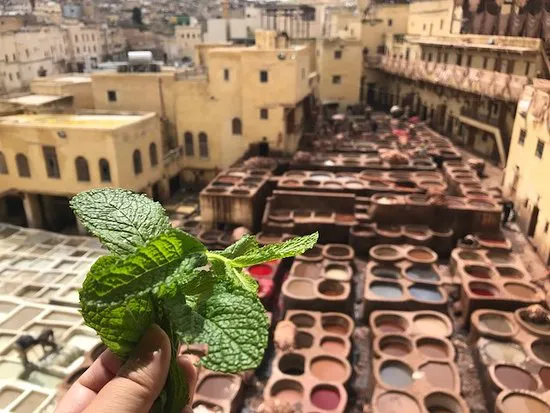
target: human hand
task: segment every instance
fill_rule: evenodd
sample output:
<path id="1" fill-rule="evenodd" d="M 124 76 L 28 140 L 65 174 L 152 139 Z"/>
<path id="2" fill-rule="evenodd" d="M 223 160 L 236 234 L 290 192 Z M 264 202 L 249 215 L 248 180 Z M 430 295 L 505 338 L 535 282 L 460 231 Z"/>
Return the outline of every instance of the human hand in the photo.
<path id="1" fill-rule="evenodd" d="M 159 395 L 167 379 L 171 354 L 170 341 L 165 332 L 157 325 L 153 325 L 146 333 L 128 360 L 124 363 L 109 350 L 104 351 L 92 365 L 71 387 L 56 408 L 56 413 L 81 413 L 85 412 L 102 413 L 145 413 L 149 412 L 155 400 Z M 187 380 L 192 401 L 197 379 L 197 373 L 192 361 L 192 356 L 180 355 L 177 361 Z M 187 406 L 182 413 L 192 413 L 191 407 Z"/>

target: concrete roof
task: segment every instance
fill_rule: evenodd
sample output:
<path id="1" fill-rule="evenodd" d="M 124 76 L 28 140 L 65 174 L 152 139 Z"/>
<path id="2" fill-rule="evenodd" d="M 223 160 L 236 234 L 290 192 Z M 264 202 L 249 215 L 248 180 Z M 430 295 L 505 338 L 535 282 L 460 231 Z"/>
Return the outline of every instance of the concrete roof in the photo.
<path id="1" fill-rule="evenodd" d="M 36 127 L 51 129 L 89 129 L 110 130 L 129 125 L 148 118 L 155 117 L 155 113 L 143 113 L 139 114 L 83 114 L 79 115 L 63 114 L 37 114 L 35 115 L 27 114 L 0 117 L 0 127 L 5 126 Z"/>
<path id="2" fill-rule="evenodd" d="M 15 98 L 7 99 L 6 101 L 11 103 L 29 106 L 38 106 L 66 99 L 66 97 L 64 96 L 46 95 L 33 94 L 29 95 L 21 96 Z"/>

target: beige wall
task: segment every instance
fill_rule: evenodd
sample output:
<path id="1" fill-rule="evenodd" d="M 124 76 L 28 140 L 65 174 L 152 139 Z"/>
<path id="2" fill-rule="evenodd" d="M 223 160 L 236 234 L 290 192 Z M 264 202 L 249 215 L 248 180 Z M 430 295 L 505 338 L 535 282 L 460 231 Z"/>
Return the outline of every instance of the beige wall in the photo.
<path id="1" fill-rule="evenodd" d="M 452 32 L 451 25 L 453 18 L 454 0 L 436 0 L 434 1 L 415 1 L 410 3 L 410 11 L 408 23 L 408 34 L 431 35 L 444 35 L 452 33 L 458 33 L 460 28 L 460 22 L 454 21 L 452 25 Z"/>
<path id="2" fill-rule="evenodd" d="M 544 261 L 550 266 L 550 234 L 548 227 L 550 220 L 550 186 L 548 182 L 550 171 L 550 135 L 547 120 L 548 113 L 543 113 L 544 119 L 535 120 L 532 110 L 528 111 L 526 117 L 522 116 L 520 108 L 527 109 L 531 99 L 526 94 L 518 106 L 518 112 L 514 126 L 510 151 L 503 188 L 506 195 L 513 199 L 516 213 L 519 214 L 519 224 L 523 231 L 527 234 L 534 208 L 538 207 L 540 211 L 534 234 L 531 239 Z M 539 141 L 544 142 L 544 151 L 541 159 L 534 155 Z M 548 99 L 548 93 L 541 90 L 537 90 L 538 97 Z M 521 130 L 525 131 L 525 140 L 522 145 L 519 141 Z M 547 91 L 550 85 L 548 81 L 544 81 L 544 86 Z M 514 183 L 517 179 L 516 185 L 514 190 Z"/>
<path id="3" fill-rule="evenodd" d="M 93 26 L 88 26 L 81 24 L 65 25 L 64 28 L 67 33 L 67 40 L 70 47 L 70 57 L 72 62 L 79 63 L 84 63 L 87 58 L 94 59 L 100 63 L 103 50 L 103 45 L 102 41 L 103 35 L 99 27 Z"/>
<path id="4" fill-rule="evenodd" d="M 360 99 L 361 82 L 363 67 L 363 48 L 361 42 L 357 40 L 331 39 L 332 40 L 318 40 L 318 52 L 320 80 L 319 87 L 320 99 L 325 102 L 332 101 L 339 102 L 342 108 L 348 105 L 357 104 Z M 334 76 L 340 76 L 340 83 L 335 85 L 334 81 Z M 341 58 L 336 60 L 335 55 L 337 51 L 341 51 Z"/>
<path id="5" fill-rule="evenodd" d="M 202 39 L 202 35 L 201 26 L 183 26 L 179 25 L 181 26 L 176 26 L 175 31 L 174 37 L 177 50 L 177 57 L 181 59 L 183 56 L 189 57 L 193 57 L 196 45 L 201 44 L 203 40 Z"/>
<path id="6" fill-rule="evenodd" d="M 27 124 L 12 124 L 0 121 L 0 133 L 2 137 L 0 148 L 6 158 L 9 174 L 0 176 L 0 188 L 12 188 L 26 192 L 55 195 L 71 195 L 87 189 L 108 185 L 122 187 L 138 191 L 159 180 L 162 176 L 162 156 L 160 152 L 161 143 L 159 118 L 152 114 L 132 116 L 133 120 L 117 127 L 109 126 L 102 127 L 105 117 L 88 118 L 93 127 L 80 127 L 69 122 L 76 117 L 65 117 L 61 115 L 19 115 Z M 45 144 L 56 148 L 61 179 L 48 178 L 42 148 Z M 82 155 L 88 162 L 91 182 L 79 182 L 76 175 L 75 158 Z M 15 159 L 18 152 L 26 155 L 30 164 L 31 178 L 18 177 Z M 109 161 L 112 179 L 111 183 L 100 182 L 99 161 L 102 157 Z M 132 157 L 134 149 L 139 149 L 142 155 L 143 173 L 134 176 Z M 155 142 L 159 152 L 158 156 L 159 160 L 158 166 L 152 168 L 149 157 L 149 146 L 150 142 Z M 57 134 L 61 130 L 66 133 L 66 138 L 61 139 Z"/>
<path id="7" fill-rule="evenodd" d="M 86 109 L 94 109 L 94 102 L 92 90 L 92 81 L 76 81 L 74 82 L 58 80 L 63 78 L 50 77 L 52 78 L 39 78 L 34 80 L 31 84 L 31 93 L 60 96 L 73 96 L 73 109 L 77 110 Z M 70 75 L 66 77 L 70 79 Z"/>

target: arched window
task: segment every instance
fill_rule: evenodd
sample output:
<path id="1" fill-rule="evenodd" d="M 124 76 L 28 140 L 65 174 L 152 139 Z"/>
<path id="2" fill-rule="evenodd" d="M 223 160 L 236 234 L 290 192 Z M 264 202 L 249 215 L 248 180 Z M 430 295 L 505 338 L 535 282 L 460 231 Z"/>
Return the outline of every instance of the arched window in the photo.
<path id="1" fill-rule="evenodd" d="M 199 136 L 199 154 L 201 158 L 208 158 L 209 154 L 208 145 L 208 137 L 205 132 L 200 132 L 198 138 Z"/>
<path id="2" fill-rule="evenodd" d="M 103 158 L 99 160 L 99 162 L 100 178 L 101 182 L 111 182 L 111 178 L 110 167 L 109 162 L 105 159 Z"/>
<path id="3" fill-rule="evenodd" d="M 241 122 L 240 118 L 233 118 L 232 123 L 232 134 L 235 135 L 242 135 L 242 120 Z"/>
<path id="4" fill-rule="evenodd" d="M 186 132 L 184 133 L 184 137 L 185 155 L 188 156 L 194 156 L 194 149 L 193 134 L 190 132 Z"/>
<path id="5" fill-rule="evenodd" d="M 158 164 L 158 160 L 157 149 L 156 143 L 151 143 L 149 147 L 149 151 L 151 166 L 153 167 L 157 165 Z"/>
<path id="6" fill-rule="evenodd" d="M 75 159 L 75 164 L 77 179 L 79 181 L 90 181 L 90 176 L 88 164 L 87 160 L 84 157 L 80 156 Z"/>
<path id="7" fill-rule="evenodd" d="M 5 157 L 3 153 L 3 152 L 0 151 L 0 174 L 8 174 L 8 169 Z"/>
<path id="8" fill-rule="evenodd" d="M 16 155 L 16 164 L 19 176 L 22 177 L 31 177 L 29 165 L 27 157 L 23 154 L 20 153 Z"/>
<path id="9" fill-rule="evenodd" d="M 133 161 L 134 171 L 135 175 L 141 174 L 143 170 L 142 166 L 142 162 L 141 153 L 137 148 L 133 153 Z"/>

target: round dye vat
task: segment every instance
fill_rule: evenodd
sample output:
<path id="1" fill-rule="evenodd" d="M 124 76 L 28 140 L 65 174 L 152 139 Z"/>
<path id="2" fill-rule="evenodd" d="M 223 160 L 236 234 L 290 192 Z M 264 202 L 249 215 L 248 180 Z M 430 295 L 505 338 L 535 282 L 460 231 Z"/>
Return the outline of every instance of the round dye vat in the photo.
<path id="1" fill-rule="evenodd" d="M 307 314 L 296 314 L 292 316 L 291 315 L 290 321 L 298 327 L 301 328 L 309 328 L 313 327 L 315 323 L 315 319 L 309 315 Z"/>
<path id="2" fill-rule="evenodd" d="M 373 256 L 383 260 L 389 260 L 396 259 L 399 255 L 400 254 L 398 250 L 397 249 L 390 246 L 379 246 L 371 249 L 370 253 L 372 257 Z"/>
<path id="3" fill-rule="evenodd" d="M 398 284 L 394 284 L 378 282 L 374 282 L 370 284 L 369 290 L 375 295 L 382 298 L 391 299 L 400 299 L 403 295 L 402 287 Z"/>
<path id="4" fill-rule="evenodd" d="M 301 331 L 297 331 L 295 337 L 295 345 L 296 349 L 304 349 L 311 348 L 313 344 L 313 337 L 311 334 Z"/>
<path id="5" fill-rule="evenodd" d="M 472 294 L 483 297 L 493 297 L 497 295 L 498 291 L 492 284 L 476 282 L 474 282 L 469 284 Z"/>
<path id="6" fill-rule="evenodd" d="M 537 413 L 550 413 L 550 408 L 547 404 L 540 400 L 532 396 L 527 394 L 516 393 L 512 393 L 503 399 L 501 406 L 502 413 L 516 413 L 520 412 Z"/>
<path id="7" fill-rule="evenodd" d="M 487 258 L 493 262 L 493 263 L 498 264 L 508 263 L 512 261 L 514 261 L 513 260 L 510 254 L 506 252 L 498 251 L 489 251 L 487 254 Z"/>
<path id="8" fill-rule="evenodd" d="M 249 273 L 255 277 L 265 277 L 271 275 L 273 271 L 271 267 L 269 265 L 263 264 L 259 264 L 248 268 Z"/>
<path id="9" fill-rule="evenodd" d="M 545 388 L 548 390 L 550 389 L 550 367 L 542 367 L 540 371 L 539 372 L 539 376 Z"/>
<path id="10" fill-rule="evenodd" d="M 489 279 L 492 277 L 492 271 L 490 268 L 482 266 L 476 265 L 469 265 L 464 268 L 467 274 L 471 276 L 476 278 Z"/>
<path id="11" fill-rule="evenodd" d="M 341 397 L 339 392 L 337 388 L 330 386 L 318 386 L 313 389 L 311 396 L 311 400 L 312 404 L 318 408 L 325 410 L 333 410 L 337 408 L 340 403 Z"/>
<path id="12" fill-rule="evenodd" d="M 513 390 L 537 390 L 537 383 L 533 377 L 526 371 L 518 367 L 504 365 L 500 365 L 495 368 L 495 375 L 498 380 L 505 388 Z"/>
<path id="13" fill-rule="evenodd" d="M 337 297 L 343 295 L 345 291 L 344 286 L 340 283 L 335 281 L 329 280 L 325 280 L 320 283 L 318 287 L 319 293 L 326 296 L 333 297 Z"/>
<path id="14" fill-rule="evenodd" d="M 408 340 L 403 337 L 395 336 L 385 337 L 385 338 L 381 340 L 379 346 L 381 351 L 386 354 L 391 356 L 400 357 L 409 354 L 412 350 L 412 344 Z"/>
<path id="15" fill-rule="evenodd" d="M 439 281 L 440 279 L 439 275 L 429 266 L 415 265 L 407 269 L 406 273 L 411 279 L 421 281 Z"/>
<path id="16" fill-rule="evenodd" d="M 425 379 L 431 384 L 436 387 L 443 388 L 449 390 L 453 390 L 455 386 L 455 376 L 453 371 L 450 365 L 441 363 L 428 363 L 421 367 L 420 370 L 424 375 Z"/>
<path id="17" fill-rule="evenodd" d="M 449 327 L 441 318 L 434 316 L 427 315 L 425 316 L 419 316 L 414 319 L 413 324 L 414 328 L 418 334 L 420 334 L 438 337 L 445 337 L 452 333 L 452 331 L 449 331 Z"/>
<path id="18" fill-rule="evenodd" d="M 497 270 L 502 277 L 520 279 L 524 277 L 524 276 L 523 272 L 513 267 L 497 267 Z"/>
<path id="19" fill-rule="evenodd" d="M 418 350 L 427 357 L 432 358 L 441 359 L 449 357 L 448 348 L 446 344 L 442 341 L 430 338 L 425 338 L 418 340 L 417 345 Z"/>
<path id="20" fill-rule="evenodd" d="M 235 386 L 234 378 L 230 376 L 218 375 L 214 375 L 212 376 L 208 376 L 202 381 L 197 390 L 197 393 L 206 397 L 216 399 L 229 399 L 233 398 L 236 389 Z"/>
<path id="21" fill-rule="evenodd" d="M 482 257 L 478 254 L 473 252 L 466 251 L 462 251 L 458 253 L 458 255 L 462 260 L 475 261 L 483 261 Z"/>
<path id="22" fill-rule="evenodd" d="M 501 334 L 509 334 L 513 332 L 513 326 L 509 320 L 505 317 L 501 315 L 497 314 L 484 314 L 479 317 L 479 323 L 482 328 Z"/>
<path id="23" fill-rule="evenodd" d="M 290 353 L 291 354 L 286 354 L 280 359 L 279 364 L 279 370 L 285 374 L 289 375 L 298 376 L 304 374 L 305 363 L 305 359 L 302 355 L 298 354 L 294 354 Z"/>
<path id="24" fill-rule="evenodd" d="M 538 340 L 532 344 L 531 349 L 537 358 L 546 363 L 550 363 L 550 342 L 546 342 L 541 340 Z"/>
<path id="25" fill-rule="evenodd" d="M 305 280 L 294 279 L 290 280 L 286 286 L 287 292 L 291 294 L 300 298 L 314 298 L 314 287 L 313 283 Z"/>
<path id="26" fill-rule="evenodd" d="M 377 410 L 380 413 L 419 413 L 421 412 L 420 408 L 418 404 L 412 397 L 408 395 L 403 393 L 391 392 L 387 392 L 382 395 L 378 398 L 376 402 Z"/>
<path id="27" fill-rule="evenodd" d="M 534 322 L 530 319 L 530 315 L 529 311 L 521 311 L 519 315 L 522 322 L 526 324 L 529 328 L 545 332 L 547 335 L 550 331 L 550 321 L 546 321 Z"/>
<path id="28" fill-rule="evenodd" d="M 434 302 L 438 302 L 442 301 L 443 297 L 441 293 L 438 288 L 429 286 L 421 285 L 414 285 L 409 288 L 409 291 L 414 298 L 421 301 Z"/>
<path id="29" fill-rule="evenodd" d="M 343 281 L 347 281 L 350 277 L 350 275 L 346 267 L 340 265 L 334 264 L 332 265 L 328 265 L 325 269 L 325 277 L 332 280 Z"/>
<path id="30" fill-rule="evenodd" d="M 325 337 L 321 342 L 321 348 L 330 354 L 343 355 L 346 350 L 346 346 L 343 340 L 337 338 L 331 337 Z"/>
<path id="31" fill-rule="evenodd" d="M 344 318 L 336 316 L 324 316 L 321 323 L 324 331 L 332 334 L 341 335 L 347 335 L 349 331 L 350 326 L 348 321 Z"/>
<path id="32" fill-rule="evenodd" d="M 392 279 L 399 279 L 401 274 L 400 271 L 401 271 L 398 267 L 390 266 L 377 266 L 372 269 L 372 274 L 378 277 Z"/>
<path id="33" fill-rule="evenodd" d="M 303 392 L 303 388 L 301 384 L 293 380 L 285 380 L 287 379 L 276 382 L 272 387 L 271 392 L 272 397 L 279 400 L 283 403 L 287 403 L 293 405 L 302 400 Z"/>
<path id="34" fill-rule="evenodd" d="M 516 283 L 507 283 L 504 287 L 507 292 L 519 298 L 527 300 L 531 300 L 535 299 L 536 291 L 533 289 L 525 285 Z"/>
<path id="35" fill-rule="evenodd" d="M 348 372 L 344 365 L 340 360 L 330 357 L 319 357 L 312 360 L 311 364 L 310 369 L 313 375 L 319 379 L 325 381 L 334 381 L 341 382 L 345 380 L 348 374 Z"/>
<path id="36" fill-rule="evenodd" d="M 447 394 L 438 392 L 428 395 L 425 399 L 425 405 L 429 413 L 462 413 L 465 411 L 463 409 L 455 398 Z"/>
<path id="37" fill-rule="evenodd" d="M 395 361 L 391 361 L 383 364 L 379 372 L 382 381 L 388 386 L 398 388 L 404 388 L 412 384 L 412 370 L 410 367 L 403 363 Z"/>
<path id="38" fill-rule="evenodd" d="M 294 274 L 296 277 L 300 277 L 314 279 L 318 278 L 321 269 L 318 265 L 310 263 L 299 263 L 294 269 Z"/>
<path id="39" fill-rule="evenodd" d="M 403 318 L 396 316 L 381 316 L 376 319 L 375 324 L 380 331 L 384 333 L 403 333 L 407 328 L 407 321 Z"/>
<path id="40" fill-rule="evenodd" d="M 494 341 L 489 341 L 484 347 L 484 351 L 489 358 L 494 362 L 497 362 L 511 364 L 519 364 L 525 361 L 527 357 L 525 353 L 521 347 L 515 344 L 511 343 L 507 343 Z"/>
<path id="41" fill-rule="evenodd" d="M 411 258 L 414 261 L 431 261 L 435 259 L 433 258 L 436 258 L 434 254 L 427 250 L 419 248 L 414 248 L 409 251 L 408 250 L 407 256 Z"/>

